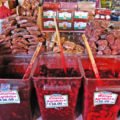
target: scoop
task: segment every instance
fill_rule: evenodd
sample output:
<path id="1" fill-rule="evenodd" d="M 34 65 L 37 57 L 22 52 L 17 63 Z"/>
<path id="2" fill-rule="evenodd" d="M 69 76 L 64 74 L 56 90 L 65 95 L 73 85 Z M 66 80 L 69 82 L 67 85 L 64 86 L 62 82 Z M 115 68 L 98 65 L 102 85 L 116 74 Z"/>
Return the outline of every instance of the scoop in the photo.
<path id="1" fill-rule="evenodd" d="M 24 75 L 23 78 L 24 79 L 31 78 L 34 73 L 35 68 L 34 65 L 38 57 L 42 47 L 42 43 L 39 42 L 35 51 L 33 55 L 29 65 L 28 64 L 27 70 L 26 70 Z M 33 68 L 33 69 L 32 70 L 32 68 Z"/>
<path id="2" fill-rule="evenodd" d="M 41 31 L 42 31 L 42 18 L 43 6 L 44 0 L 40 0 L 39 2 L 38 13 L 37 23 Z"/>
<path id="3" fill-rule="evenodd" d="M 89 57 L 89 58 L 91 62 L 92 66 L 95 76 L 97 79 L 98 80 L 100 80 L 100 77 L 98 69 L 93 55 L 90 47 L 86 36 L 87 35 L 83 34 L 82 37 L 86 47 Z"/>
<path id="4" fill-rule="evenodd" d="M 67 71 L 67 67 L 64 54 L 63 52 L 63 48 L 61 44 L 59 31 L 58 28 L 55 16 L 54 18 L 55 27 L 56 31 L 56 34 L 58 42 L 59 48 L 61 52 L 60 55 L 61 53 L 61 58 L 63 67 L 65 74 Z"/>

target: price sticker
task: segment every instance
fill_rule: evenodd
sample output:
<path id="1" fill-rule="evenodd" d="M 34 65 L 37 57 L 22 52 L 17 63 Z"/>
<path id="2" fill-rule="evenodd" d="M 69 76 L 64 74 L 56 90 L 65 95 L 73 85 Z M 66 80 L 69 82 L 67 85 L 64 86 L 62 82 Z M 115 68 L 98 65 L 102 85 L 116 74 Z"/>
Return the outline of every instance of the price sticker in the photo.
<path id="1" fill-rule="evenodd" d="M 53 94 L 51 95 L 46 95 L 44 96 L 45 100 L 45 104 L 46 108 L 53 108 L 64 107 L 68 107 L 68 95 L 67 95 Z"/>
<path id="2" fill-rule="evenodd" d="M 115 104 L 118 96 L 119 95 L 111 92 L 106 91 L 102 91 L 100 92 L 95 92 L 94 95 L 94 106 L 106 104 L 111 105 Z"/>
<path id="3" fill-rule="evenodd" d="M 14 103 L 19 104 L 20 102 L 20 98 L 18 92 L 19 91 L 14 90 L 10 90 L 8 91 L 0 91 L 0 104 L 16 104 Z"/>

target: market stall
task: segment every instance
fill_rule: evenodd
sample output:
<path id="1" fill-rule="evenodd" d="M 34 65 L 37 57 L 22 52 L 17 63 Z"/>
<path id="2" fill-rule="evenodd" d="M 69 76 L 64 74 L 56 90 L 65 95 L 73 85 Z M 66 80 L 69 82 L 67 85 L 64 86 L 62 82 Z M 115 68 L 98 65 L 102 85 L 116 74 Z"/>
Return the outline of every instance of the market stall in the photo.
<path id="1" fill-rule="evenodd" d="M 38 119 L 47 120 L 114 120 L 119 119 L 120 115 L 119 99 L 120 95 L 119 85 L 120 71 L 119 66 L 120 62 L 119 58 L 120 52 L 120 9 L 119 0 L 66 0 L 23 0 L 0 0 L 0 114 L 0 120 L 34 120 Z M 8 115 L 5 117 L 6 111 Z"/>

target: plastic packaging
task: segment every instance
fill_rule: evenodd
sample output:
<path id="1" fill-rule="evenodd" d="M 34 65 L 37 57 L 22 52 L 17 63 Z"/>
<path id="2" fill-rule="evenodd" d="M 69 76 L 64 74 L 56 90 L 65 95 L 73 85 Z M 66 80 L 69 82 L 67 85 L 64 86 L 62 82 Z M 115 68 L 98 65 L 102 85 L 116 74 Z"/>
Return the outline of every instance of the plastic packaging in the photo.
<path id="1" fill-rule="evenodd" d="M 75 109 L 77 101 L 78 92 L 81 85 L 81 82 L 82 78 L 80 74 L 79 77 L 45 77 L 43 76 L 39 77 L 40 67 L 41 65 L 45 65 L 50 69 L 62 69 L 61 60 L 60 56 L 58 55 L 47 55 L 45 56 L 41 56 L 38 62 L 38 65 L 34 79 L 34 83 L 36 90 L 39 104 L 42 117 L 43 120 L 75 120 L 76 116 L 75 113 Z M 79 65 L 76 57 L 74 56 L 65 56 L 67 65 L 67 68 L 73 68 L 80 73 Z M 59 74 L 61 74 L 60 72 Z"/>
<path id="2" fill-rule="evenodd" d="M 46 30 L 55 30 L 55 27 L 53 18 L 58 16 L 56 15 L 59 13 L 57 13 L 60 7 L 60 4 L 59 3 L 45 2 L 43 6 L 43 21 L 42 19 L 43 23 L 43 29 Z"/>
<path id="3" fill-rule="evenodd" d="M 92 70 L 91 64 L 89 60 L 89 58 L 83 58 L 82 61 L 83 67 L 85 72 L 84 91 L 84 112 L 83 116 L 84 120 L 116 120 L 120 109 L 120 101 L 119 97 L 120 93 L 120 67 L 118 67 L 120 64 L 120 59 L 115 57 L 97 57 L 95 58 L 101 77 L 101 83 L 100 85 L 98 81 L 94 76 L 94 74 Z"/>
<path id="4" fill-rule="evenodd" d="M 120 10 L 120 1 L 118 0 L 112 0 L 112 9 L 116 10 Z"/>
<path id="5" fill-rule="evenodd" d="M 101 7 L 104 8 L 112 8 L 112 1 L 114 0 L 101 0 Z"/>
<path id="6" fill-rule="evenodd" d="M 93 20 L 93 13 L 91 16 L 91 12 L 89 15 L 88 9 L 86 8 L 87 10 L 82 10 L 79 8 L 81 10 L 78 10 L 78 6 L 80 3 L 70 1 L 68 2 L 64 2 L 60 1 L 62 2 L 53 2 L 55 3 L 49 2 L 45 2 L 43 6 L 43 30 L 47 31 L 48 30 L 55 30 L 53 18 L 55 17 L 53 16 L 56 16 L 57 24 L 58 22 L 58 27 L 60 30 L 61 31 L 69 31 L 67 32 L 75 30 L 76 31 L 80 30 L 84 30 L 86 27 L 88 20 L 92 18 Z M 90 5 L 92 5 L 94 6 L 95 4 L 93 5 L 93 3 L 94 2 L 90 2 Z"/>
<path id="7" fill-rule="evenodd" d="M 0 19 L 0 35 L 2 32 L 2 24 L 4 20 L 5 19 Z"/>
<path id="8" fill-rule="evenodd" d="M 72 17 L 72 11 L 70 10 L 60 10 L 58 14 L 58 19 L 61 20 L 72 20 L 73 15 Z"/>
<path id="9" fill-rule="evenodd" d="M 73 26 L 72 25 L 72 21 L 73 15 L 72 10 L 60 10 L 58 13 L 58 26 L 60 30 L 71 30 Z"/>
<path id="10" fill-rule="evenodd" d="M 85 11 L 82 11 L 78 10 L 80 11 L 77 10 L 75 11 L 74 12 L 74 17 L 73 21 L 74 19 L 73 26 L 74 30 L 84 30 L 87 26 L 88 19 L 89 17 L 89 13 Z"/>
<path id="11" fill-rule="evenodd" d="M 13 11 L 7 8 L 7 7 L 3 5 L 1 6 L 0 7 L 0 19 L 4 19 L 9 16 L 13 14 Z"/>
<path id="12" fill-rule="evenodd" d="M 75 21 L 74 24 L 74 30 L 84 30 L 87 26 L 87 22 L 77 21 Z"/>
<path id="13" fill-rule="evenodd" d="M 43 6 L 43 9 L 47 10 L 45 9 L 58 10 L 60 7 L 60 3 L 47 2 L 45 2 Z"/>
<path id="14" fill-rule="evenodd" d="M 74 14 L 74 19 L 83 20 L 88 20 L 89 15 L 88 12 L 84 11 L 75 11 Z"/>
<path id="15" fill-rule="evenodd" d="M 78 9 L 82 11 L 87 11 L 94 14 L 94 13 L 96 6 L 95 2 L 89 1 L 82 1 L 78 2 Z"/>
<path id="16" fill-rule="evenodd" d="M 111 16 L 111 10 L 107 9 L 96 9 L 95 14 L 95 19 L 100 20 L 110 20 L 111 19 L 110 14 Z"/>
<path id="17" fill-rule="evenodd" d="M 111 18 L 112 21 L 120 21 L 120 10 L 114 10 L 116 11 L 112 11 Z"/>
<path id="18" fill-rule="evenodd" d="M 29 57 L 10 57 L 6 56 L 8 57 L 0 57 L 0 120 L 32 120 L 32 116 L 30 104 L 30 92 L 31 88 L 30 81 L 29 79 L 23 80 L 22 79 L 24 73 L 29 63 L 30 59 Z"/>
<path id="19" fill-rule="evenodd" d="M 51 30 L 54 30 L 55 28 L 55 24 L 53 20 L 44 20 L 43 23 L 43 28 L 49 30 L 47 29 Z"/>
<path id="20" fill-rule="evenodd" d="M 73 10 L 77 9 L 78 5 L 77 7 L 77 2 L 72 2 L 72 0 L 69 1 L 71 2 L 66 2 L 68 1 L 64 2 L 60 1 L 61 9 Z"/>
<path id="21" fill-rule="evenodd" d="M 66 21 L 59 21 L 58 24 L 59 29 L 62 30 L 71 30 L 72 28 L 72 22 Z"/>
<path id="22" fill-rule="evenodd" d="M 53 10 L 45 10 L 47 11 L 43 11 L 43 17 L 45 18 L 49 18 L 47 19 L 53 18 L 57 16 L 57 12 Z"/>

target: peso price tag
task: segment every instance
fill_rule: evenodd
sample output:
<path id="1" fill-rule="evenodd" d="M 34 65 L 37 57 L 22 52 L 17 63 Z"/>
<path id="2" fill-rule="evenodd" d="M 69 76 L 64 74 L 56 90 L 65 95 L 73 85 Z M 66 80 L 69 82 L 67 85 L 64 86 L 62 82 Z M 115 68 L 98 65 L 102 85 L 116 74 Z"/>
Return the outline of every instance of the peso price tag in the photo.
<path id="1" fill-rule="evenodd" d="M 106 91 L 102 91 L 100 92 L 95 92 L 94 95 L 94 106 L 106 104 L 111 105 L 115 104 L 118 96 L 119 95 L 111 92 Z"/>
<path id="2" fill-rule="evenodd" d="M 15 103 L 19 104 L 20 102 L 20 98 L 18 92 L 19 91 L 14 90 L 10 90 L 8 91 L 0 91 L 0 104 L 15 104 Z"/>
<path id="3" fill-rule="evenodd" d="M 45 104 L 46 108 L 53 108 L 64 107 L 68 107 L 68 95 L 54 94 L 50 95 L 46 95 L 44 96 L 45 100 Z"/>

